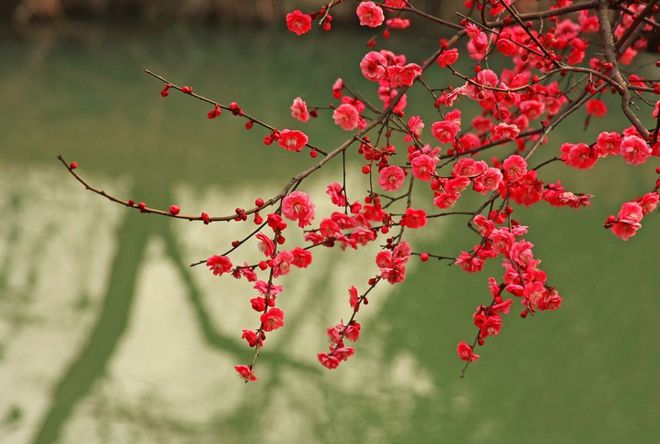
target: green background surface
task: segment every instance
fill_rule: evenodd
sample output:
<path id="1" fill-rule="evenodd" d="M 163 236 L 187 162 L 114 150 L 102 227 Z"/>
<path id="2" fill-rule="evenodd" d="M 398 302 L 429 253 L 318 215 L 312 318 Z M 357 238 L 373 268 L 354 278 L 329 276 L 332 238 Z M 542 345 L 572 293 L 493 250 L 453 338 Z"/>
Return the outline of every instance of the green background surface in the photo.
<path id="1" fill-rule="evenodd" d="M 149 30 L 62 27 L 44 30 L 24 40 L 0 40 L 0 328 L 0 442 L 112 443 L 250 443 L 254 442 L 461 443 L 659 443 L 658 322 L 660 315 L 658 217 L 651 214 L 638 234 L 625 244 L 600 226 L 607 215 L 616 213 L 621 203 L 649 190 L 656 178 L 653 164 L 630 168 L 619 159 L 604 159 L 592 171 L 576 172 L 556 163 L 542 170 L 541 177 L 549 182 L 561 178 L 567 189 L 594 194 L 593 206 L 577 211 L 540 204 L 517 212 L 551 281 L 565 298 L 561 310 L 522 320 L 514 313 L 506 318 L 502 332 L 481 350 L 481 358 L 461 380 L 454 346 L 459 340 L 474 337 L 471 315 L 476 306 L 488 300 L 487 275 L 501 276 L 501 267 L 495 263 L 480 274 L 469 275 L 444 264 L 415 264 L 405 282 L 373 297 L 354 359 L 333 372 L 321 371 L 314 356 L 323 347 L 325 326 L 347 316 L 346 287 L 361 283 L 376 270 L 369 253 L 325 253 L 332 267 L 297 275 L 308 287 L 290 292 L 282 302 L 291 320 L 259 361 L 261 382 L 244 386 L 233 373 L 232 365 L 250 360 L 250 351 L 239 341 L 240 328 L 249 328 L 256 320 L 245 308 L 251 293 L 234 294 L 208 272 L 185 266 L 230 242 L 225 225 L 204 226 L 140 215 L 101 201 L 78 186 L 55 159 L 58 152 L 81 164 L 80 173 L 106 189 L 165 207 L 176 200 L 186 211 L 234 209 L 232 196 L 268 196 L 311 160 L 262 145 L 259 130 L 248 133 L 227 113 L 211 122 L 206 119 L 207 105 L 176 94 L 162 100 L 159 83 L 141 73 L 144 66 L 225 103 L 234 100 L 276 126 L 300 128 L 287 111 L 297 94 L 314 104 L 328 104 L 331 84 L 338 75 L 368 95 L 373 93 L 357 69 L 367 35 L 332 33 L 303 39 L 284 33 L 176 28 Z M 565 121 L 550 145 L 540 148 L 537 161 L 552 157 L 562 141 L 591 141 L 599 131 L 623 129 L 614 98 L 607 98 L 611 113 L 583 130 L 584 113 Z M 418 249 L 453 255 L 477 241 L 459 220 L 445 221 L 412 240 Z M 318 146 L 331 147 L 346 138 L 326 113 L 304 130 Z M 417 61 L 434 50 L 435 40 L 412 36 L 391 41 L 391 46 Z M 411 111 L 433 118 L 433 110 L 421 91 L 410 94 Z M 157 336 L 139 336 L 152 326 L 180 339 L 177 348 Z M 434 68 L 428 80 L 438 86 L 458 83 Z M 159 308 L 144 327 L 142 304 L 147 299 Z M 346 282 L 341 278 L 357 267 L 361 281 Z M 331 165 L 323 179 L 339 180 L 339 169 Z M 322 188 L 323 182 L 310 182 L 306 189 Z"/>

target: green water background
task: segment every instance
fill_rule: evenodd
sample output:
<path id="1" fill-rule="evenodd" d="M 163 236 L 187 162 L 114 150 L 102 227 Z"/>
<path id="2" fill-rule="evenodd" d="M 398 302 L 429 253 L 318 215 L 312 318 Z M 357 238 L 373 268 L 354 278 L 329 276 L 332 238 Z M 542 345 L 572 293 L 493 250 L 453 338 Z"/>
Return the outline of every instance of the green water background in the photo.
<path id="1" fill-rule="evenodd" d="M 140 72 L 144 66 L 223 101 L 235 100 L 280 128 L 293 125 L 287 111 L 293 97 L 301 95 L 311 103 L 328 103 L 331 85 L 337 75 L 369 92 L 357 69 L 366 35 L 331 34 L 304 39 L 276 32 L 175 28 L 148 30 L 91 28 L 86 30 L 56 29 L 22 40 L 0 40 L 0 173 L 3 177 L 0 258 L 0 313 L 3 329 L 0 353 L 3 392 L 0 396 L 0 442 L 123 442 L 279 442 L 272 425 L 261 420 L 265 408 L 277 409 L 279 400 L 295 398 L 276 414 L 293 442 L 530 443 L 658 443 L 658 382 L 659 254 L 657 214 L 648 217 L 638 235 L 625 244 L 600 227 L 605 217 L 617 211 L 619 204 L 650 189 L 656 177 L 653 164 L 630 168 L 617 159 L 604 160 L 593 170 L 577 173 L 557 164 L 544 169 L 542 177 L 550 182 L 559 177 L 569 189 L 594 194 L 593 206 L 577 211 L 540 205 L 519 213 L 546 271 L 565 299 L 561 310 L 524 320 L 513 314 L 506 319 L 502 333 L 484 347 L 481 360 L 460 380 L 454 344 L 475 334 L 470 319 L 475 306 L 487 300 L 486 276 L 502 274 L 496 263 L 480 275 L 468 275 L 444 265 L 430 264 L 415 268 L 406 283 L 393 289 L 376 316 L 365 323 L 364 338 L 353 361 L 366 360 L 365 373 L 356 387 L 341 381 L 356 374 L 319 372 L 312 353 L 303 360 L 291 358 L 284 343 L 261 359 L 266 380 L 244 389 L 227 414 L 210 413 L 206 420 L 190 424 L 174 415 L 165 417 L 150 403 L 122 410 L 122 395 L 99 397 L 99 388 L 114 378 L 108 367 L 125 337 L 137 301 L 143 296 L 135 284 L 151 258 L 145 253 L 150 240 L 159 239 L 184 288 L 190 311 L 205 347 L 225 353 L 219 365 L 229 367 L 250 355 L 237 338 L 219 333 L 217 312 L 203 302 L 212 296 L 194 282 L 213 279 L 202 269 L 186 270 L 190 258 L 178 238 L 177 223 L 109 208 L 75 186 L 54 159 L 59 151 L 82 165 L 81 171 L 153 204 L 165 206 L 174 201 L 178 186 L 200 195 L 210 187 L 238 192 L 243 186 L 265 196 L 310 161 L 306 156 L 292 157 L 259 143 L 263 133 L 242 131 L 242 123 L 225 115 L 211 123 L 205 118 L 206 106 L 178 95 L 162 100 L 159 84 Z M 24 391 L 11 389 L 25 369 L 23 358 L 42 338 L 29 332 L 40 327 L 40 300 L 69 297 L 78 301 L 79 310 L 53 329 L 73 329 L 83 319 L 71 357 L 42 364 L 41 373 L 49 377 L 33 384 L 41 403 L 27 403 Z M 91 300 L 77 282 L 58 282 L 54 265 L 43 262 L 44 252 L 77 217 L 88 217 L 91 211 L 93 223 L 73 235 L 82 245 L 108 236 L 106 275 L 98 299 Z M 448 255 L 470 247 L 476 240 L 458 221 L 442 225 L 433 240 L 416 239 L 420 248 Z M 624 122 L 613 113 L 583 131 L 583 113 L 564 123 L 548 152 L 562 141 L 592 140 L 599 130 L 621 130 Z M 315 144 L 329 148 L 346 137 L 325 115 L 307 129 Z M 433 390 L 419 389 L 414 372 L 402 383 L 377 370 L 392 366 L 394 362 L 412 362 Z M 417 61 L 434 49 L 434 40 L 413 36 L 391 43 Z M 99 422 L 87 436 L 70 431 L 82 405 L 94 401 Z M 56 260 L 85 269 L 88 254 L 58 243 Z M 333 275 L 322 275 L 314 285 L 316 299 L 346 297 L 326 290 Z M 229 403 L 220 391 L 208 390 L 210 404 Z M 436 70 L 430 78 L 436 84 L 456 83 Z M 224 209 L 222 202 L 206 202 L 212 213 Z M 225 301 L 227 317 L 240 301 Z M 312 318 L 324 307 L 319 302 L 310 309 Z M 430 104 L 415 111 L 431 117 Z M 318 322 L 314 334 L 322 335 L 325 323 Z M 328 319 L 338 319 L 346 312 L 333 312 Z M 13 345 L 22 337 L 20 354 Z M 351 261 L 349 254 L 336 259 Z"/>

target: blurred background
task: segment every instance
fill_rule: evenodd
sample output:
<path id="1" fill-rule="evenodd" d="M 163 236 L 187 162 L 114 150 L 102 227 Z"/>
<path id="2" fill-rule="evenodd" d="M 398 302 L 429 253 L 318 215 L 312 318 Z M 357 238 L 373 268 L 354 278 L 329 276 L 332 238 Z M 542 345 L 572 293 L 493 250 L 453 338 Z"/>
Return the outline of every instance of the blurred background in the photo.
<path id="1" fill-rule="evenodd" d="M 405 284 L 379 288 L 360 315 L 364 334 L 351 361 L 332 372 L 321 369 L 314 356 L 326 347 L 325 327 L 348 315 L 347 287 L 363 283 L 375 270 L 375 245 L 360 252 L 318 251 L 310 272 L 287 275 L 281 303 L 287 314 L 287 326 L 273 334 L 257 365 L 258 384 L 242 384 L 232 365 L 248 362 L 252 354 L 239 338 L 241 328 L 254 328 L 257 318 L 249 308 L 250 286 L 187 264 L 218 252 L 250 228 L 234 224 L 201 225 L 137 214 L 84 191 L 55 160 L 58 153 L 80 163 L 80 174 L 107 191 L 162 207 L 177 202 L 185 213 L 222 213 L 279 189 L 290 176 L 311 163 L 309 157 L 263 146 L 261 131 L 245 132 L 242 122 L 225 113 L 213 122 L 206 119 L 207 105 L 173 93 L 166 100 L 159 96 L 161 85 L 141 72 L 146 67 L 223 103 L 233 100 L 278 127 L 303 128 L 289 117 L 289 104 L 299 95 L 315 106 L 331 102 L 331 85 L 338 76 L 371 98 L 375 94 L 357 69 L 370 34 L 356 28 L 350 7 L 344 7 L 346 30 L 297 37 L 285 31 L 281 12 L 305 2 L 249 1 L 123 1 L 25 0 L 1 2 L 3 22 L 0 40 L 0 262 L 0 444 L 9 443 L 491 443 L 657 443 L 658 394 L 659 221 L 655 214 L 645 219 L 643 229 L 626 244 L 601 227 L 604 217 L 617 211 L 620 204 L 649 190 L 657 177 L 652 163 L 634 169 L 618 159 L 603 159 L 595 169 L 579 173 L 555 164 L 541 170 L 544 181 L 562 180 L 567 189 L 594 194 L 593 206 L 577 211 L 540 205 L 517 212 L 551 281 L 565 298 L 561 310 L 522 320 L 514 313 L 506 318 L 502 333 L 481 350 L 481 360 L 460 380 L 455 343 L 474 336 L 471 315 L 477 305 L 488 301 L 487 275 L 500 276 L 503 269 L 495 263 L 479 275 L 469 275 L 445 264 L 412 262 Z M 577 112 L 538 153 L 538 162 L 553 156 L 561 142 L 593 140 L 600 130 L 623 130 L 615 97 L 606 97 L 611 114 L 584 127 L 585 115 Z M 415 248 L 452 256 L 478 241 L 461 220 L 441 219 L 424 238 L 411 238 Z M 435 49 L 438 35 L 413 30 L 394 34 L 385 46 L 419 61 Z M 325 113 L 304 127 L 314 143 L 328 149 L 346 136 Z M 320 213 L 331 210 L 322 196 L 324 185 L 341 177 L 334 164 L 302 186 L 318 200 Z M 434 110 L 421 90 L 411 92 L 409 113 L 432 119 Z M 653 54 L 642 54 L 633 70 L 657 78 Z M 458 82 L 434 68 L 427 79 L 438 87 Z M 366 188 L 359 177 L 348 182 L 354 196 Z M 254 258 L 257 250 L 248 242 L 239 257 Z"/>
<path id="2" fill-rule="evenodd" d="M 64 16 L 103 19 L 137 19 L 155 22 L 171 19 L 182 20 L 221 22 L 234 22 L 268 24 L 279 23 L 282 16 L 294 8 L 302 8 L 307 11 L 318 10 L 323 2 L 314 0 L 138 0 L 5 0 L 0 8 L 0 12 L 20 26 L 28 23 L 32 20 L 45 20 Z M 457 3 L 439 0 L 417 0 L 415 6 L 435 15 L 446 16 L 453 16 Z M 337 8 L 332 14 L 338 18 L 354 15 L 350 8 Z M 531 8 L 538 1 L 522 0 L 526 8 Z"/>

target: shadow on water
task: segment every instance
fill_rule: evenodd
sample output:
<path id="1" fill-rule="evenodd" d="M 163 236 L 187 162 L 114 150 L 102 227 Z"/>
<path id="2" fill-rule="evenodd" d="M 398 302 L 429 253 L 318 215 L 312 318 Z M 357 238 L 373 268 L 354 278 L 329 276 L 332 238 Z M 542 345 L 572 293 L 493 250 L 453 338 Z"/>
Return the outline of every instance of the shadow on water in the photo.
<path id="1" fill-rule="evenodd" d="M 112 263 L 109 281 L 103 297 L 103 303 L 97 320 L 89 335 L 86 343 L 55 387 L 52 396 L 52 401 L 39 428 L 33 443 L 40 444 L 56 442 L 64 426 L 78 403 L 87 396 L 96 381 L 103 375 L 107 365 L 128 325 L 134 300 L 136 282 L 149 237 L 148 227 L 137 214 L 127 214 L 117 232 L 117 251 Z"/>

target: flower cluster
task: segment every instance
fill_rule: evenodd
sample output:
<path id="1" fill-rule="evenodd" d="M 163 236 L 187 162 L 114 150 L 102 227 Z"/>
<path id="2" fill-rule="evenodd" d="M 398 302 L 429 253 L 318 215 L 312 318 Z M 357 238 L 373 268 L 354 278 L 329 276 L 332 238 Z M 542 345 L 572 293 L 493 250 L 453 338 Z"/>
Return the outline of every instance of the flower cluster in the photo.
<path id="1" fill-rule="evenodd" d="M 289 180 L 281 192 L 223 216 L 183 214 L 177 204 L 166 210 L 150 208 L 145 202 L 119 199 L 86 183 L 78 173 L 78 163 L 61 161 L 75 178 L 98 195 L 142 212 L 208 224 L 222 221 L 255 224 L 242 239 L 234 240 L 228 250 L 192 264 L 205 264 L 215 276 L 230 275 L 248 282 L 253 290 L 248 304 L 259 315 L 256 329 L 242 329 L 241 338 L 255 351 L 251 363 L 234 366 L 244 381 L 256 381 L 255 362 L 269 335 L 285 325 L 280 279 L 295 269 L 309 269 L 315 249 L 332 248 L 355 252 L 370 244 L 378 246 L 373 272 L 365 270 L 365 281 L 353 283 L 348 290 L 349 318 L 326 328 L 330 348 L 316 356 L 321 365 L 333 370 L 357 352 L 353 346 L 362 333 L 357 314 L 377 285 L 403 283 L 412 257 L 428 264 L 443 260 L 468 273 L 480 273 L 488 260 L 499 259 L 504 271 L 500 279 L 488 278 L 490 302 L 478 305 L 472 317 L 477 333 L 473 342 L 459 341 L 456 352 L 466 367 L 481 356 L 475 352 L 488 337 L 498 335 L 515 299 L 520 300 L 522 317 L 560 308 L 563 300 L 542 269 L 525 226 L 512 216 L 520 206 L 529 207 L 544 202 L 554 207 L 582 208 L 591 204 L 592 194 L 568 191 L 557 177 L 550 177 L 542 167 L 555 162 L 580 170 L 593 169 L 602 158 L 621 156 L 621 166 L 644 168 L 659 156 L 660 82 L 624 70 L 648 44 L 646 32 L 659 27 L 651 18 L 658 7 L 639 1 L 609 2 L 605 0 L 578 3 L 556 0 L 548 10 L 519 13 L 510 0 L 466 1 L 462 20 L 453 23 L 417 9 L 406 0 L 359 1 L 353 19 L 376 34 L 368 39 L 366 52 L 354 65 L 367 82 L 358 89 L 339 78 L 329 87 L 332 99 L 330 104 L 311 104 L 297 96 L 285 112 L 296 125 L 319 121 L 332 122 L 349 136 L 345 142 L 328 151 L 313 145 L 303 130 L 276 127 L 253 116 L 234 101 L 226 105 L 196 94 L 191 86 L 179 86 L 154 73 L 146 72 L 163 82 L 162 97 L 176 90 L 213 106 L 206 116 L 214 120 L 223 113 L 244 120 L 245 130 L 261 129 L 265 145 L 278 145 L 290 157 L 306 151 L 315 163 Z M 477 239 L 462 251 L 442 254 L 415 251 L 406 236 L 413 230 L 435 229 L 434 221 L 449 216 L 466 217 Z M 407 55 L 376 47 L 379 37 L 390 39 L 390 31 L 408 29 L 418 18 L 453 30 L 453 37 L 440 39 L 424 60 L 411 61 Z M 617 216 L 609 216 L 603 226 L 625 241 L 633 237 L 641 227 L 642 220 L 658 209 L 660 183 L 658 178 L 647 194 L 622 204 Z M 621 108 L 623 124 L 592 139 L 559 144 L 550 136 L 571 114 L 583 112 L 585 126 Z M 334 159 L 342 159 L 342 178 L 327 184 L 325 191 L 334 208 L 324 215 L 301 186 L 305 180 Z M 297 37 L 311 32 L 316 23 L 324 32 L 332 29 L 333 9 L 352 3 L 338 0 L 309 13 L 296 9 L 285 16 L 286 27 Z M 435 112 L 431 118 L 409 103 L 409 91 L 414 88 L 427 97 L 427 109 Z M 252 245 L 261 259 L 250 264 L 231 256 L 244 245 Z M 363 179 L 364 187 L 347 193 L 347 173 Z M 304 242 L 295 246 L 289 233 L 300 229 Z M 607 107 L 604 94 L 613 94 L 621 106 Z M 475 208 L 461 209 L 475 198 L 481 203 Z M 444 75 L 443 82 L 432 80 L 431 71 Z"/>
<path id="2" fill-rule="evenodd" d="M 595 143 L 588 145 L 584 143 L 565 143 L 561 145 L 561 158 L 567 165 L 579 169 L 589 169 L 594 167 L 599 158 L 615 155 L 620 155 L 627 164 L 636 166 L 644 164 L 651 156 L 660 156 L 660 141 L 656 141 L 651 145 L 648 143 L 639 135 L 634 127 L 629 127 L 620 134 L 616 132 L 601 132 L 598 137 Z"/>
<path id="3" fill-rule="evenodd" d="M 648 193 L 641 197 L 635 200 L 623 203 L 617 215 L 608 217 L 604 225 L 606 228 L 610 228 L 615 235 L 625 241 L 636 234 L 641 227 L 641 223 L 644 217 L 658 208 L 658 204 L 660 200 L 660 194 L 656 191 Z"/>
<path id="4" fill-rule="evenodd" d="M 518 225 L 517 221 L 511 219 L 511 210 L 507 210 L 508 226 L 497 226 L 504 221 L 500 214 L 493 214 L 488 218 L 478 214 L 472 221 L 482 236 L 482 242 L 474 248 L 472 253 L 462 252 L 456 261 L 466 272 L 476 272 L 481 270 L 486 260 L 501 257 L 504 270 L 501 283 L 491 276 L 488 281 L 491 298 L 490 305 L 479 305 L 473 315 L 473 321 L 478 330 L 475 344 L 482 346 L 488 336 L 499 334 L 503 323 L 501 315 L 509 313 L 513 299 L 503 299 L 502 294 L 505 291 L 519 299 L 523 308 L 520 314 L 524 317 L 537 311 L 556 310 L 561 306 L 562 299 L 555 288 L 547 285 L 547 274 L 538 267 L 541 261 L 534 256 L 532 243 L 522 238 L 528 231 L 527 227 Z M 469 362 L 476 360 L 479 356 L 472 353 L 474 345 L 468 346 L 462 341 L 457 348 L 460 359 Z"/>

